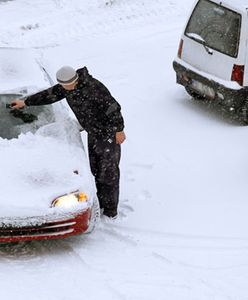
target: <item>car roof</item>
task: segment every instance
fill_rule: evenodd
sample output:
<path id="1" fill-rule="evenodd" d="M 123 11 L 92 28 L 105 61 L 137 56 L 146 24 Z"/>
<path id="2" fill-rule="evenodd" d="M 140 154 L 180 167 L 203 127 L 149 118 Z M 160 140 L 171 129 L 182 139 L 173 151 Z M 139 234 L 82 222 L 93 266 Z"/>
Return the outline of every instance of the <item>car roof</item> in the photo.
<path id="1" fill-rule="evenodd" d="M 248 6 L 248 0 L 222 0 L 224 1 L 216 0 L 210 0 L 213 2 L 220 4 L 222 3 L 223 6 L 228 6 L 229 8 L 233 8 L 233 9 L 241 11 L 245 11 L 246 13 Z"/>
<path id="2" fill-rule="evenodd" d="M 0 47 L 0 75 L 1 81 L 0 88 L 0 92 L 15 90 L 21 87 L 34 87 L 38 89 L 38 90 L 49 86 L 47 79 L 43 71 L 39 65 L 35 57 L 35 53 L 33 49 L 14 48 L 10 48 Z"/>

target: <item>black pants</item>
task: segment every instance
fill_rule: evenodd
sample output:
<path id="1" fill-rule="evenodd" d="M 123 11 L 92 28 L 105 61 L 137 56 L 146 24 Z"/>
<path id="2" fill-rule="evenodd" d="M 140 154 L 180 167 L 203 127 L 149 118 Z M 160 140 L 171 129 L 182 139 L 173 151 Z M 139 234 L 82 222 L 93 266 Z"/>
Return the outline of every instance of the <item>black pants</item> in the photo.
<path id="1" fill-rule="evenodd" d="M 88 146 L 89 156 L 91 171 L 95 179 L 96 186 L 97 190 L 97 195 L 100 203 L 100 207 L 104 209 L 104 215 L 111 217 L 117 216 L 117 211 L 119 199 L 119 182 L 120 176 L 119 165 L 121 153 L 121 149 L 120 145 L 116 145 L 115 136 L 111 138 L 106 139 L 101 137 L 97 137 L 89 134 L 88 137 Z"/>

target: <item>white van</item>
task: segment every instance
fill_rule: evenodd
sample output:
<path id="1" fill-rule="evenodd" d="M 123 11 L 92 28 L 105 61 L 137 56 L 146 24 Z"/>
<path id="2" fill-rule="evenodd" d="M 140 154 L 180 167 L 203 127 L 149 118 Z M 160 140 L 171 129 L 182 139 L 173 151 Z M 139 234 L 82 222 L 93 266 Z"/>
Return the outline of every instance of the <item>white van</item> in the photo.
<path id="1" fill-rule="evenodd" d="M 177 58 L 174 60 L 173 65 L 177 75 L 177 83 L 183 85 L 188 93 L 195 98 L 201 98 L 215 101 L 222 104 L 230 110 L 234 112 L 246 123 L 248 123 L 248 0 L 198 0 L 194 5 L 180 42 Z"/>

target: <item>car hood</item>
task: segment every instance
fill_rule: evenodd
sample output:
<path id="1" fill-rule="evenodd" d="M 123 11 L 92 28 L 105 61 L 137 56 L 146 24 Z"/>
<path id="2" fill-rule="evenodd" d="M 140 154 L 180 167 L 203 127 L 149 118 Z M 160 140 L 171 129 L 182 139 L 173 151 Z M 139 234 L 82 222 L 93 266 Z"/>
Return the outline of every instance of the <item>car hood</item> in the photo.
<path id="1" fill-rule="evenodd" d="M 62 195 L 78 190 L 87 193 L 91 199 L 94 193 L 92 179 L 89 169 L 87 157 L 80 143 L 76 144 L 71 142 L 62 133 L 60 137 L 56 129 L 56 125 L 50 124 L 39 130 L 34 134 L 30 133 L 20 135 L 19 138 L 10 140 L 0 138 L 0 163 L 1 167 L 0 182 L 0 217 L 24 217 L 39 216 L 55 212 L 50 208 L 53 200 Z M 56 132 L 56 136 L 50 133 Z M 78 175 L 73 172 L 77 170 Z"/>

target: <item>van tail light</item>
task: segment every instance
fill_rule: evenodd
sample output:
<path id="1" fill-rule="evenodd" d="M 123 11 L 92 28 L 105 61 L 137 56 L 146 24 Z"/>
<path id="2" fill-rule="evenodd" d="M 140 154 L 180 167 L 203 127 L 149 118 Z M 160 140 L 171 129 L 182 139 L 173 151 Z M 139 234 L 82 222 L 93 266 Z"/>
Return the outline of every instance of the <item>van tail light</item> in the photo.
<path id="1" fill-rule="evenodd" d="M 231 80 L 234 81 L 238 82 L 241 86 L 243 86 L 244 74 L 244 65 L 234 65 L 233 67 Z"/>
<path id="2" fill-rule="evenodd" d="M 181 59 L 183 49 L 183 45 L 184 41 L 181 39 L 179 46 L 178 53 L 178 57 Z"/>

